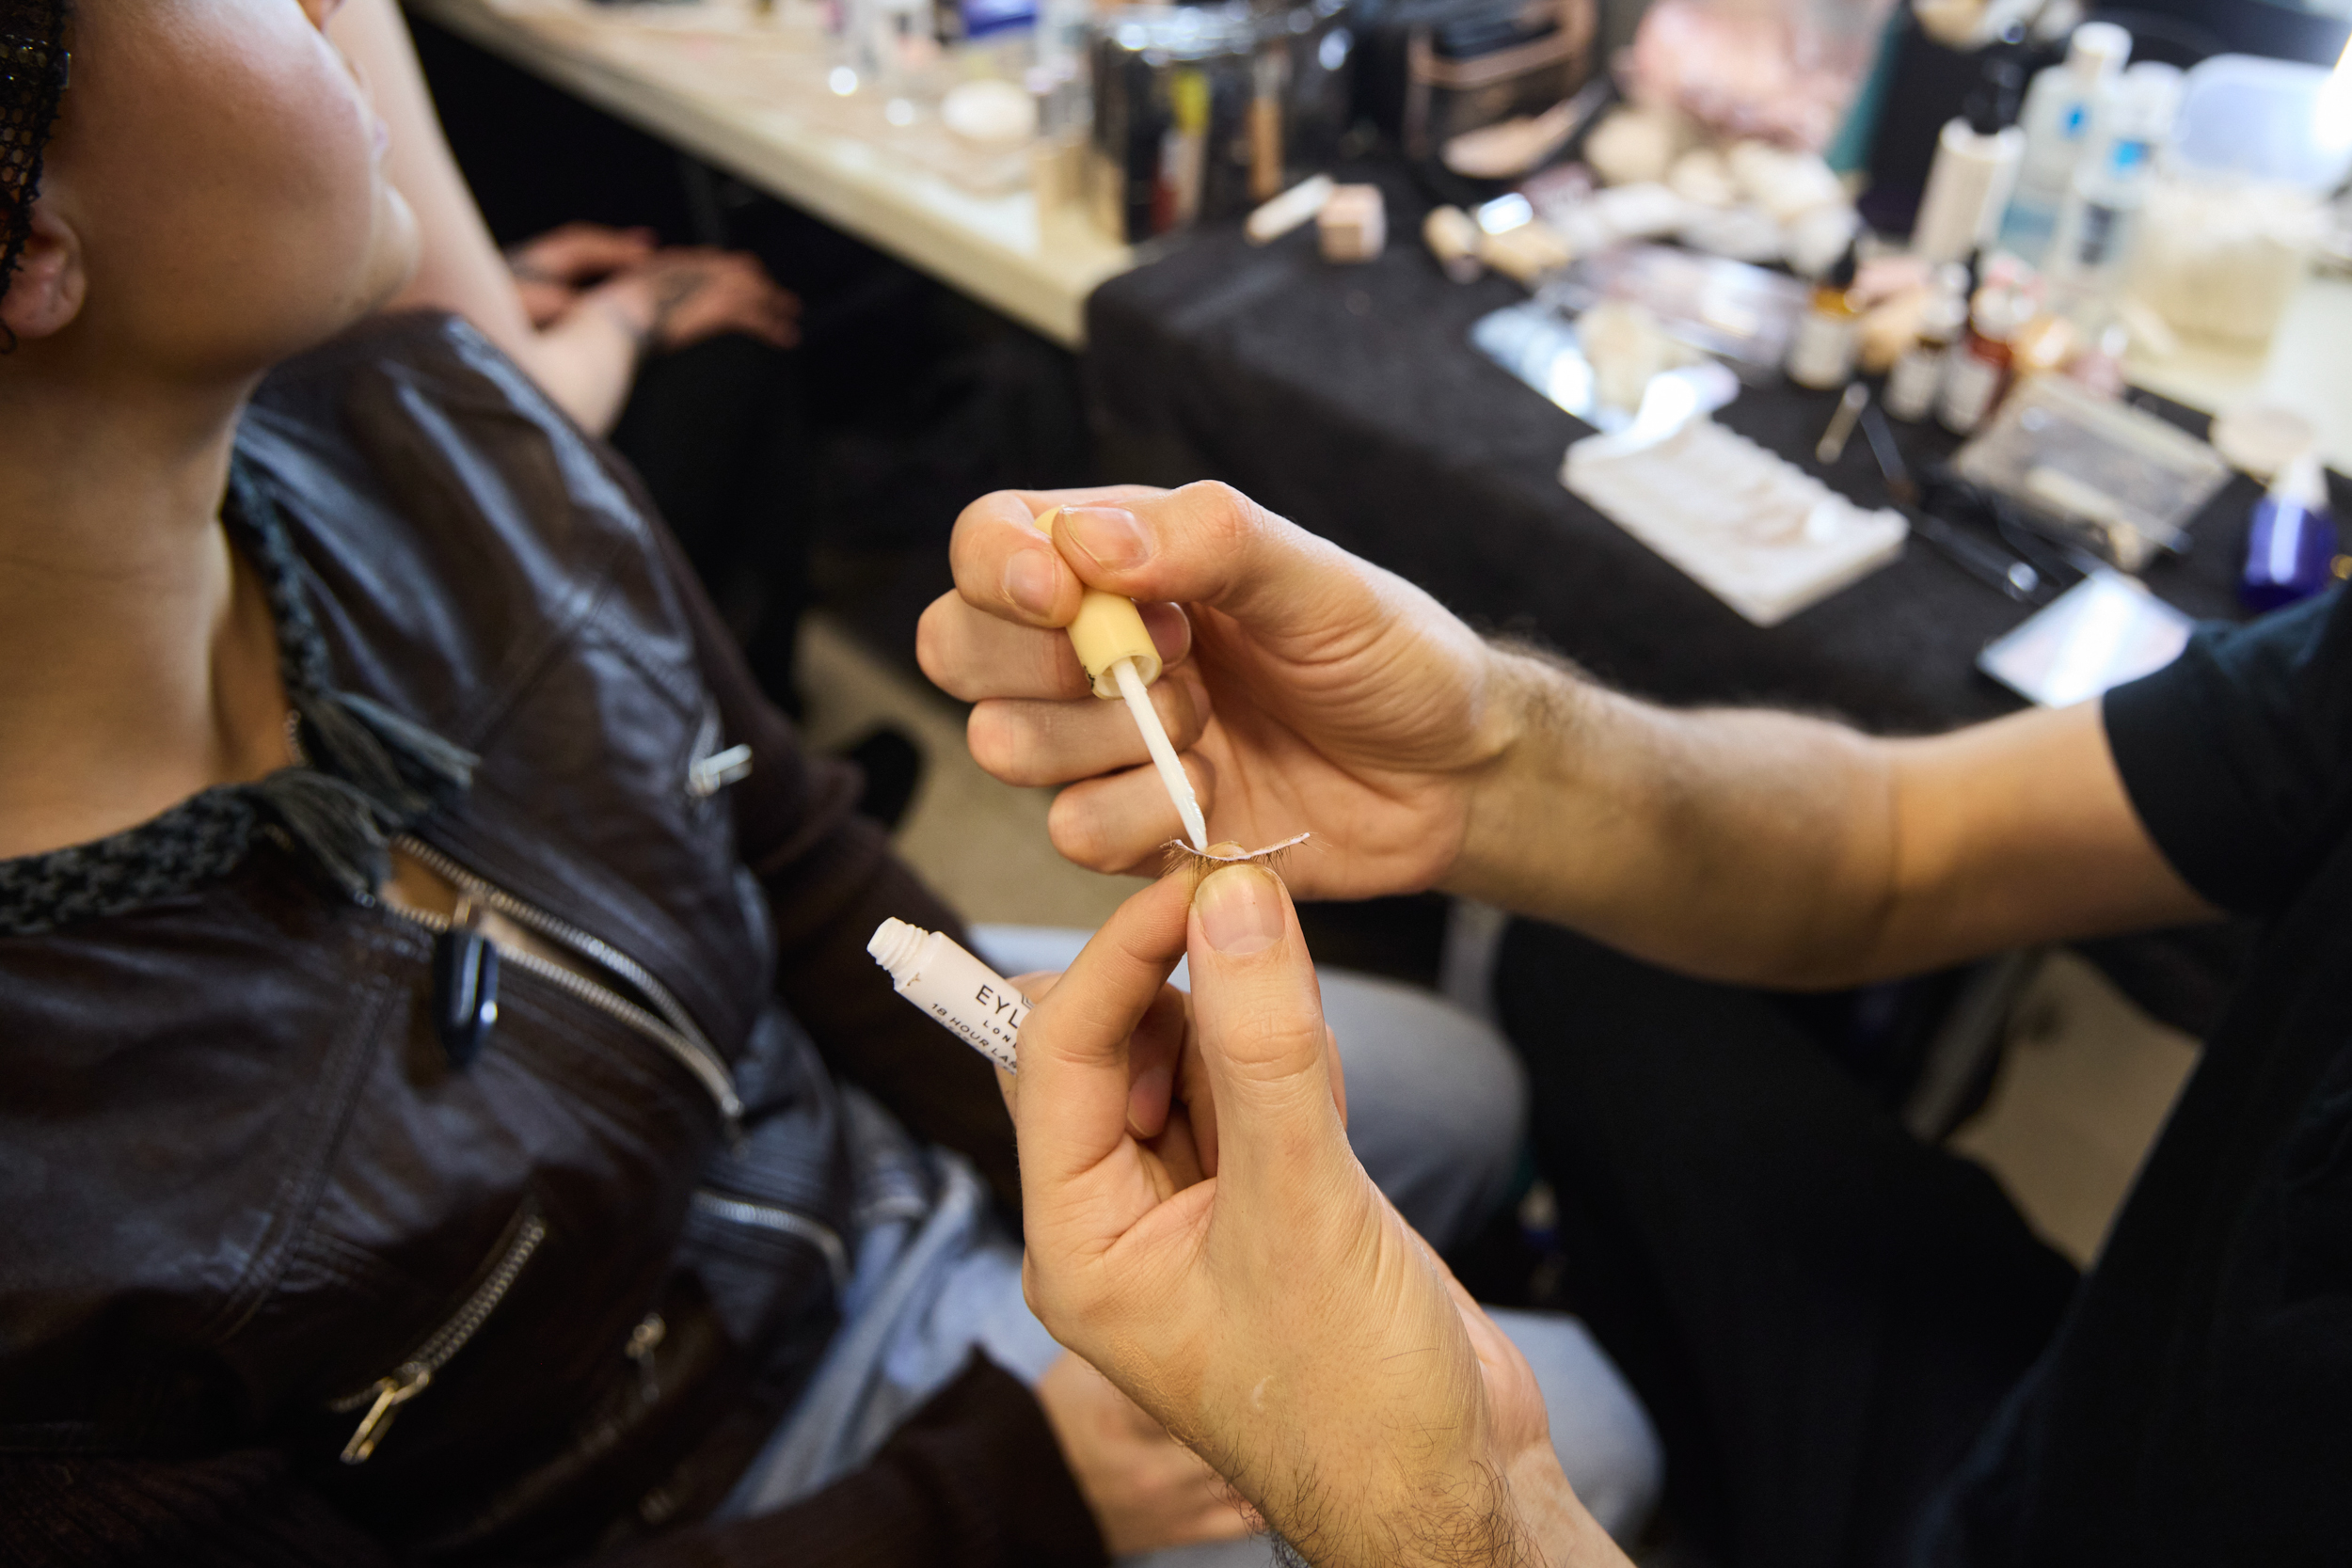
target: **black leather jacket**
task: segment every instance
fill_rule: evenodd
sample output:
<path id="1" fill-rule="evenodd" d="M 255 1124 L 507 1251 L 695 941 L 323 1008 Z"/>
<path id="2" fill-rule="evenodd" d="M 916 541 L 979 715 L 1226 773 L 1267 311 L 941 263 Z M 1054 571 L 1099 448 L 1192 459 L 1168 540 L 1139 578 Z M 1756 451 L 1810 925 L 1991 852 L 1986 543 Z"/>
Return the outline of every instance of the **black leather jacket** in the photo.
<path id="1" fill-rule="evenodd" d="M 239 451 L 284 515 L 342 689 L 371 697 L 480 755 L 470 791 L 417 827 L 418 850 L 589 960 L 590 978 L 508 958 L 488 1048 L 460 1067 L 428 1022 L 434 931 L 412 916 L 342 893 L 285 844 L 260 843 L 231 873 L 131 911 L 0 942 L 0 1452 L 189 1460 L 262 1449 L 373 1539 L 436 1555 L 560 1557 L 622 1542 L 704 1513 L 723 1496 L 824 1349 L 858 1209 L 920 1196 L 910 1139 L 850 1135 L 828 1063 L 867 1085 L 921 1134 L 965 1147 L 1001 1181 L 1011 1170 L 1000 1106 L 979 1064 L 893 996 L 861 947 L 881 914 L 949 922 L 849 810 L 853 778 L 805 759 L 750 683 L 628 475 L 461 323 L 411 316 L 376 323 L 271 377 L 245 422 Z M 698 762 L 748 744 L 751 774 L 724 788 Z"/>

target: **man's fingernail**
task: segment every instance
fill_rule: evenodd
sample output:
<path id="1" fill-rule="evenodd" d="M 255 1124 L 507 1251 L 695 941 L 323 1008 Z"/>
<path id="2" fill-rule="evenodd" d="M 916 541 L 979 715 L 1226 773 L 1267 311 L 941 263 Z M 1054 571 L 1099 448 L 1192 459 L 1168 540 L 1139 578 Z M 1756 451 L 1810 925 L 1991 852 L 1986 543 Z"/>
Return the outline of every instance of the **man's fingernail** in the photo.
<path id="1" fill-rule="evenodd" d="M 1058 525 L 1080 548 L 1104 568 L 1124 569 L 1140 564 L 1150 554 L 1150 542 L 1137 518 L 1125 509 L 1085 507 L 1065 509 Z"/>
<path id="2" fill-rule="evenodd" d="M 1131 1084 L 1128 1117 L 1130 1127 L 1147 1136 L 1156 1136 L 1165 1126 L 1173 1080 L 1172 1069 L 1164 1065 L 1155 1065 L 1141 1071 Z"/>
<path id="3" fill-rule="evenodd" d="M 1220 868 L 1202 880 L 1193 901 L 1200 919 L 1203 934 L 1211 946 L 1220 952 L 1237 956 L 1252 955 L 1272 945 L 1283 936 L 1285 926 L 1280 892 L 1274 877 L 1259 866 L 1245 864 Z"/>
<path id="4" fill-rule="evenodd" d="M 1057 584 L 1057 565 L 1042 549 L 1025 548 L 1016 551 L 1007 562 L 1004 573 L 1004 589 L 1007 595 L 1017 607 L 1031 614 L 1041 618 L 1052 613 Z"/>

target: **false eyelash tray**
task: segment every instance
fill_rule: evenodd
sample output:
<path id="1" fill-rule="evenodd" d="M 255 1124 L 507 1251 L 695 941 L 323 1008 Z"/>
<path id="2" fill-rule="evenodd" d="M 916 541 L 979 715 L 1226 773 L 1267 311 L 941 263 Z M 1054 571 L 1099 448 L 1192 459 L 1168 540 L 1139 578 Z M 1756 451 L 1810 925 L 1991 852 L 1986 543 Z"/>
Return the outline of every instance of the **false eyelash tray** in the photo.
<path id="1" fill-rule="evenodd" d="M 1866 511 L 1788 461 L 1701 415 L 1657 438 L 1630 431 L 1589 437 L 1569 446 L 1561 478 L 1569 489 L 1753 623 L 1771 626 L 1897 559 L 1909 527 L 1893 509 Z"/>

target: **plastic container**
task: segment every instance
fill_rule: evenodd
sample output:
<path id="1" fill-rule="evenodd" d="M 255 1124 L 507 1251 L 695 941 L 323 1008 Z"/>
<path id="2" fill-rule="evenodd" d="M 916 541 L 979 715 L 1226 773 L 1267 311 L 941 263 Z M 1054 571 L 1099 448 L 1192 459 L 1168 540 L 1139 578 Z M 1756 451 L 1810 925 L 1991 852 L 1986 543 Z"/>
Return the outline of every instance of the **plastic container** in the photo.
<path id="1" fill-rule="evenodd" d="M 1991 423 L 1955 456 L 1953 467 L 1963 478 L 2010 498 L 2051 522 L 2074 530 L 2126 571 L 2138 571 L 2157 548 L 2180 548 L 2185 526 L 2229 479 L 2230 469 L 2211 447 L 2139 408 L 2096 397 L 2062 376 L 2043 375 L 2026 381 L 2011 393 Z"/>
<path id="2" fill-rule="evenodd" d="M 1999 246 L 2039 266 L 2046 256 L 2061 209 L 2082 159 L 2095 144 L 2096 114 L 2103 95 L 2122 70 L 2133 44 L 2125 29 L 2107 23 L 2087 23 L 2070 36 L 2066 61 L 2034 75 L 2019 121 L 2026 142 L 2015 185 L 1997 234 Z"/>
<path id="3" fill-rule="evenodd" d="M 2338 532 L 2328 505 L 2326 482 L 2317 457 L 2308 453 L 2290 462 L 2252 511 L 2239 587 L 2241 601 L 2251 610 L 2265 611 L 2315 595 L 2332 584 Z"/>
<path id="4" fill-rule="evenodd" d="M 2208 60 L 2188 72 L 2174 136 L 2149 188 L 2131 277 L 2132 292 L 2179 331 L 2256 350 L 2268 342 L 2325 232 L 2324 198 L 2352 172 L 2352 81 L 2318 66 L 2227 55 Z"/>
<path id="5" fill-rule="evenodd" d="M 2077 169 L 2052 244 L 2047 269 L 2061 308 L 2105 299 L 2120 291 L 2140 208 L 2145 201 L 2156 160 L 2170 136 L 2180 102 L 2184 75 L 2171 66 L 2150 62 L 2131 67 L 2112 87 L 2101 108 L 2096 150 Z"/>
<path id="6" fill-rule="evenodd" d="M 1990 245 L 2010 200 L 2026 144 L 2026 133 L 2016 126 L 2018 70 L 2012 61 L 1996 57 L 1986 62 L 1981 79 L 1967 101 L 1963 117 L 1947 121 L 1940 134 L 1910 243 L 1914 253 L 1931 263 L 1955 262 Z"/>

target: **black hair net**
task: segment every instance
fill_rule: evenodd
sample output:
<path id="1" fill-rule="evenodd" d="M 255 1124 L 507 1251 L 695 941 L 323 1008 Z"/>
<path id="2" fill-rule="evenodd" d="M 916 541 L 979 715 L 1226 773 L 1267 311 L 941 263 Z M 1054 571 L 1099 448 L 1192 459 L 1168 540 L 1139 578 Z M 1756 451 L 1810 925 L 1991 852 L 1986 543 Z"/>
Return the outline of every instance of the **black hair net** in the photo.
<path id="1" fill-rule="evenodd" d="M 30 208 L 38 189 L 43 152 L 57 111 L 67 74 L 67 56 L 63 41 L 67 0 L 0 0 L 0 294 L 8 289 L 30 230 Z"/>

